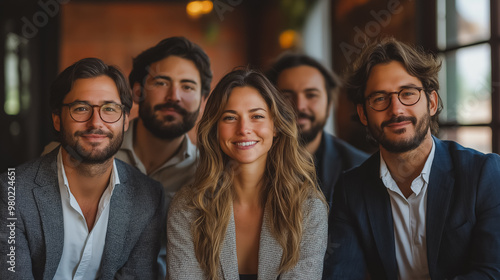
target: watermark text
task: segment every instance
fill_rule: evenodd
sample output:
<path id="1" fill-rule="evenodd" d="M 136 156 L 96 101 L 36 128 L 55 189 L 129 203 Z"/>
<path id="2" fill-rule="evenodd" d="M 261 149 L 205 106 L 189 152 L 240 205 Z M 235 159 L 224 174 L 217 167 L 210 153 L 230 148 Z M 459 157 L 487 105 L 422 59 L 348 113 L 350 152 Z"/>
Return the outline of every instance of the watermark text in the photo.
<path id="1" fill-rule="evenodd" d="M 7 192 L 7 214 L 8 212 L 6 225 L 8 229 L 7 240 L 8 247 L 7 254 L 7 263 L 8 265 L 7 270 L 15 273 L 16 263 L 16 224 L 17 220 L 15 212 L 16 210 L 16 175 L 15 168 L 8 168 L 7 175 L 7 185 L 8 183 Z"/>

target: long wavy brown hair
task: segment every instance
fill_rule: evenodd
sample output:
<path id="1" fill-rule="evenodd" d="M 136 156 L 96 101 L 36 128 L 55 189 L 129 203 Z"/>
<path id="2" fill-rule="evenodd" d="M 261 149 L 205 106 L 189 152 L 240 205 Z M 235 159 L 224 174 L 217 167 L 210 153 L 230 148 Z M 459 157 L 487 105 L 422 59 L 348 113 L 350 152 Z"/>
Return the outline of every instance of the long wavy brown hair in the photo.
<path id="1" fill-rule="evenodd" d="M 283 250 L 279 273 L 289 270 L 298 262 L 300 253 L 300 243 L 303 231 L 303 204 L 309 198 L 319 198 L 325 202 L 324 197 L 317 185 L 316 175 L 312 158 L 298 143 L 295 111 L 281 96 L 277 89 L 260 72 L 245 69 L 232 71 L 222 78 L 209 97 L 203 116 L 199 124 L 198 137 L 200 160 L 193 185 L 189 194 L 192 198 L 189 206 L 196 210 L 196 217 L 192 226 L 195 254 L 208 279 L 216 279 L 219 267 L 219 257 L 227 227 L 232 212 L 233 188 L 233 179 L 238 170 L 238 165 L 222 151 L 218 139 L 218 123 L 232 91 L 235 87 L 253 87 L 260 93 L 269 108 L 277 135 L 269 152 L 263 182 L 262 203 L 270 218 L 267 225 Z"/>

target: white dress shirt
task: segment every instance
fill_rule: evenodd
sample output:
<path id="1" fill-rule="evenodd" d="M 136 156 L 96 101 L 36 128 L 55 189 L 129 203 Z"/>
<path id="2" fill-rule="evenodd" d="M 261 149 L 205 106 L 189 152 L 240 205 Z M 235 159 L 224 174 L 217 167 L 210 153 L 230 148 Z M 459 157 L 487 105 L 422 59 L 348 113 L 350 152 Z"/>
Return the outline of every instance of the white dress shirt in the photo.
<path id="1" fill-rule="evenodd" d="M 114 160 L 110 181 L 99 202 L 98 209 L 94 225 L 91 232 L 89 232 L 85 218 L 77 201 L 71 192 L 66 175 L 62 159 L 61 149 L 57 157 L 58 179 L 62 203 L 62 207 L 64 226 L 64 231 L 63 252 L 54 279 L 72 279 L 76 280 L 83 279 L 96 279 L 98 276 L 104 247 L 110 209 L 109 204 L 115 185 L 120 183 Z"/>
<path id="2" fill-rule="evenodd" d="M 398 186 L 392 177 L 381 153 L 380 158 L 380 176 L 387 189 L 390 198 L 394 229 L 396 259 L 398 267 L 398 278 L 402 280 L 410 279 L 414 280 L 423 279 L 430 279 L 427 258 L 426 235 L 426 218 L 427 196 L 427 188 L 432 164 L 435 152 L 435 145 L 433 140 L 431 150 L 420 175 L 414 179 L 411 185 L 412 194 L 407 198 L 405 198 Z"/>

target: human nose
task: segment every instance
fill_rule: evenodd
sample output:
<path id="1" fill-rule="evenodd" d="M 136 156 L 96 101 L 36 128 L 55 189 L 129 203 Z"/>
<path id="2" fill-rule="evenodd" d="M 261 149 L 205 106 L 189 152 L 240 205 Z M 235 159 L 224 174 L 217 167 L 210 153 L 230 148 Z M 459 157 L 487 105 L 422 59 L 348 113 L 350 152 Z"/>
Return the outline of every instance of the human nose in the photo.
<path id="1" fill-rule="evenodd" d="M 94 127 L 98 127 L 102 125 L 103 122 L 101 117 L 100 115 L 100 111 L 101 107 L 99 106 L 92 106 L 92 110 L 90 119 L 89 119 L 88 123 L 93 125 Z"/>
<path id="2" fill-rule="evenodd" d="M 390 95 L 390 103 L 388 109 L 393 115 L 397 115 L 402 114 L 404 109 L 405 105 L 403 105 L 399 99 L 399 93 L 397 92 L 392 92 Z"/>
<path id="3" fill-rule="evenodd" d="M 180 87 L 173 84 L 172 84 L 170 88 L 168 89 L 167 96 L 167 100 L 171 100 L 177 102 L 180 100 Z"/>
<path id="4" fill-rule="evenodd" d="M 247 120 L 243 118 L 238 122 L 238 133 L 242 135 L 249 134 L 251 131 L 251 125 L 250 121 Z"/>
<path id="5" fill-rule="evenodd" d="M 298 112 L 305 111 L 307 110 L 307 101 L 306 97 L 302 94 L 298 94 L 296 98 L 295 105 L 296 108 Z"/>

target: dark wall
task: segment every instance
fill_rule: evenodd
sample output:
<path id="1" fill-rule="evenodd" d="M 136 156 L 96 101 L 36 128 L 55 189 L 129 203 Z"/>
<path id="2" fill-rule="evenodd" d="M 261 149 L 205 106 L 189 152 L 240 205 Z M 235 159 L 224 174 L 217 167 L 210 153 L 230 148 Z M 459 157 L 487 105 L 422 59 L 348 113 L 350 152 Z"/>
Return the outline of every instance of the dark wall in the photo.
<path id="1" fill-rule="evenodd" d="M 332 0 L 332 54 L 334 71 L 343 77 L 350 64 L 356 59 L 366 41 L 374 40 L 383 36 L 392 36 L 402 41 L 412 44 L 417 43 L 417 29 L 419 25 L 417 21 L 417 1 L 407 0 L 366 0 L 362 1 L 340 0 Z M 347 98 L 345 92 L 340 92 L 338 103 L 342 105 L 337 108 L 335 118 L 338 136 L 364 150 L 372 152 L 377 148 L 366 142 L 366 130 L 357 119 L 357 114 L 354 106 Z"/>
<path id="2" fill-rule="evenodd" d="M 0 2 L 0 65 L 0 173 L 6 171 L 8 167 L 14 167 L 30 159 L 35 158 L 42 152 L 43 143 L 47 143 L 52 137 L 52 130 L 48 106 L 48 90 L 50 83 L 55 77 L 57 73 L 58 57 L 58 25 L 60 5 L 56 0 L 45 2 L 52 3 L 42 7 L 35 1 L 15 1 L 9 0 Z M 17 66 L 14 70 L 18 78 L 19 90 L 15 101 L 20 104 L 19 111 L 15 114 L 7 114 L 5 102 L 7 98 L 6 91 L 6 73 L 5 67 L 7 47 L 6 49 L 7 38 L 12 38 L 8 41 L 14 46 L 10 54 L 17 58 Z"/>

